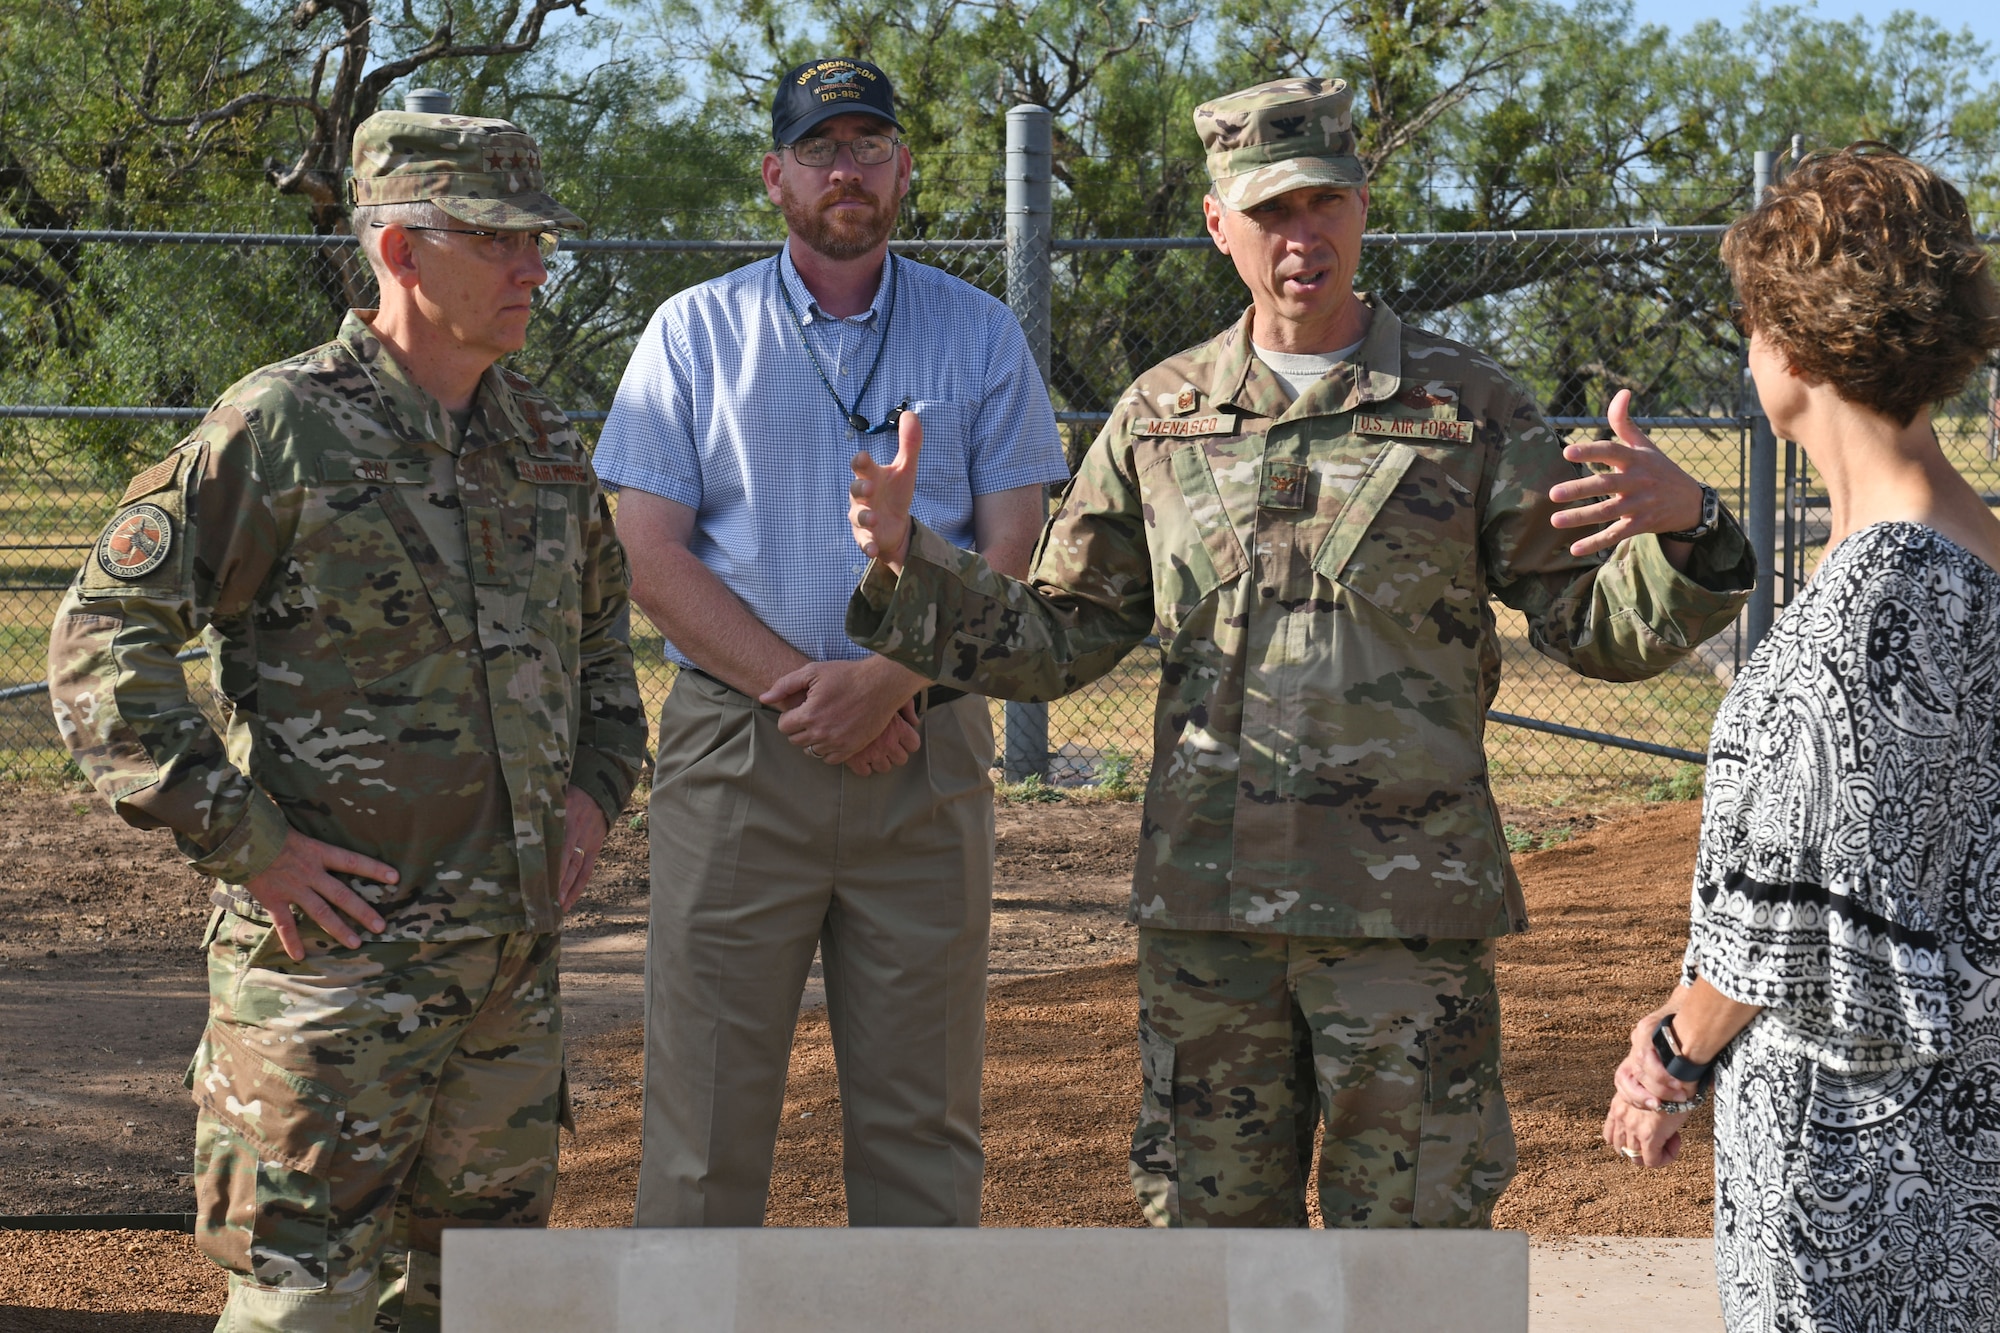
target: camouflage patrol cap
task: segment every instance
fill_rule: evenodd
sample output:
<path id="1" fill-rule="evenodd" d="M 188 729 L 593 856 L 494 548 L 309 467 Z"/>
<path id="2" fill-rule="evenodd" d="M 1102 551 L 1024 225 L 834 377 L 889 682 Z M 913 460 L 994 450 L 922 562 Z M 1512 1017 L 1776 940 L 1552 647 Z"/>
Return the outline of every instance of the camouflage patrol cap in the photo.
<path id="1" fill-rule="evenodd" d="M 539 148 L 532 136 L 510 121 L 425 112 L 383 111 L 369 117 L 355 130 L 350 198 L 357 205 L 430 201 L 454 218 L 475 226 L 499 229 L 545 228 L 583 230 L 584 222 L 545 193 Z"/>
<path id="2" fill-rule="evenodd" d="M 1244 209 L 1292 189 L 1318 185 L 1358 187 L 1367 185 L 1351 117 L 1352 90 L 1344 80 L 1308 77 L 1270 81 L 1202 104 L 1194 112 L 1194 125 L 1206 151 L 1206 164 L 1218 197 L 1230 208 Z"/>

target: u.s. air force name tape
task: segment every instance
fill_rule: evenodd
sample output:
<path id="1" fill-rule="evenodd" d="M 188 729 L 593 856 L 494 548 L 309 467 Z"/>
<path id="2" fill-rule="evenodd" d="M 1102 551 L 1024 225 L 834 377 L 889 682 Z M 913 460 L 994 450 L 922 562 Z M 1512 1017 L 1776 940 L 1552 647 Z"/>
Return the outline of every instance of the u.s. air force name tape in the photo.
<path id="1" fill-rule="evenodd" d="M 96 548 L 96 559 L 106 574 L 122 580 L 138 580 L 158 568 L 165 560 L 171 548 L 173 533 L 172 517 L 163 509 L 153 504 L 137 504 L 119 513 L 106 528 Z"/>
<path id="2" fill-rule="evenodd" d="M 524 480 L 541 484 L 585 484 L 591 479 L 588 467 L 580 462 L 551 461 L 521 458 L 516 460 L 518 473 Z"/>
<path id="3" fill-rule="evenodd" d="M 1469 445 L 1474 439 L 1475 423 L 1470 421 L 1427 419 L 1399 419 L 1357 414 L 1353 417 L 1350 428 L 1354 433 L 1423 439 L 1441 439 Z"/>

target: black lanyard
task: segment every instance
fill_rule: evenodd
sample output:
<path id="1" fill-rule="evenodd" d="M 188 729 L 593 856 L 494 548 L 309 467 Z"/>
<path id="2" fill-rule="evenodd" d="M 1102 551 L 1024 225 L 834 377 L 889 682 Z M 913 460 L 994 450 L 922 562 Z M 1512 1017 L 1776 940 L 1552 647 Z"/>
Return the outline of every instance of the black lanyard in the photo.
<path id="1" fill-rule="evenodd" d="M 846 407 L 833 387 L 807 337 L 805 324 L 791 298 L 783 280 L 781 259 L 774 269 L 780 294 L 800 333 L 802 342 L 814 368 L 848 425 L 860 434 L 871 435 L 886 433 L 897 426 L 900 416 L 910 406 L 907 398 L 890 411 L 880 424 L 871 426 L 858 410 L 872 384 L 886 348 L 896 306 L 898 270 L 892 253 L 886 258 L 887 279 L 890 284 L 889 300 L 882 322 L 881 337 L 871 366 L 851 409 Z"/>

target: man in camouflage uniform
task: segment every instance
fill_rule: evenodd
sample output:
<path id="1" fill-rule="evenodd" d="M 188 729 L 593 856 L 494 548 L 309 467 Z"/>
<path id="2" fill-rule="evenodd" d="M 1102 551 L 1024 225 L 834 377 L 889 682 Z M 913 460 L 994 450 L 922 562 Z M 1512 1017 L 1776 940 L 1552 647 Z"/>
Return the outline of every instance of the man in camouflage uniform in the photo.
<path id="1" fill-rule="evenodd" d="M 439 1236 L 446 1226 L 543 1226 L 552 1198 L 563 1096 L 557 934 L 638 774 L 646 739 L 629 650 L 620 633 L 627 571 L 588 457 L 573 427 L 528 382 L 495 364 L 520 344 L 559 229 L 581 224 L 544 192 L 535 140 L 507 121 L 383 112 L 355 131 L 355 225 L 383 291 L 380 311 L 351 311 L 332 343 L 255 372 L 225 392 L 192 436 L 133 480 L 55 618 L 49 668 L 56 719 L 80 766 L 128 822 L 171 829 L 193 866 L 217 879 L 208 950 L 211 1015 L 188 1081 L 199 1107 L 195 1169 L 199 1246 L 231 1275 L 225 1330 L 437 1329 Z M 189 697 L 175 652 L 200 634 L 227 726 L 219 737 Z"/>
<path id="2" fill-rule="evenodd" d="M 1587 677 L 1636 680 L 1664 670 L 1734 619 L 1755 570 L 1743 534 L 1703 488 L 1631 428 L 1623 395 L 1611 407 L 1622 439 L 1565 446 L 1500 366 L 1469 348 L 1410 326 L 1353 286 L 1368 199 L 1344 82 L 1304 78 L 1262 85 L 1197 109 L 1214 189 L 1204 206 L 1211 233 L 1253 293 L 1253 306 L 1232 329 L 1145 372 L 1121 399 L 1044 534 L 1029 583 L 1007 580 L 907 518 L 906 495 L 922 433 L 913 426 L 893 466 L 855 459 L 855 537 L 875 559 L 849 607 L 855 641 L 945 683 L 1011 699 L 1050 700 L 1100 677 L 1158 626 L 1163 674 L 1131 912 L 1139 928 L 1140 1040 L 1146 1090 L 1129 1169 L 1149 1219 L 1165 1225 L 1304 1225 L 1312 1136 L 1325 1116 L 1319 1203 L 1329 1226 L 1485 1225 L 1515 1166 L 1513 1139 L 1500 1084 L 1494 938 L 1527 925 L 1486 772 L 1482 732 L 1501 664 L 1491 596 L 1525 614 L 1536 648 Z M 1557 528 L 1608 526 L 1568 546 Z"/>

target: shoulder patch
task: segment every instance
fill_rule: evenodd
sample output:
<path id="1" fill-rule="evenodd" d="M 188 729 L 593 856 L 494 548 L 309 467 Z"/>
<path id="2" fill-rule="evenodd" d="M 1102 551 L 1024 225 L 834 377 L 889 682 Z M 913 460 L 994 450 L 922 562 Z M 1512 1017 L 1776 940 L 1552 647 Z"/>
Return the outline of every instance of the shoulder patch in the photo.
<path id="1" fill-rule="evenodd" d="M 174 482 L 183 459 L 183 454 L 178 450 L 131 478 L 118 504 L 123 505 L 166 488 Z"/>
<path id="2" fill-rule="evenodd" d="M 158 505 L 141 503 L 120 511 L 107 526 L 96 547 L 95 557 L 101 569 L 114 578 L 129 581 L 141 579 L 164 563 L 171 548 L 174 536 L 173 518 Z"/>
<path id="3" fill-rule="evenodd" d="M 1136 436 L 1169 436 L 1176 437 L 1236 434 L 1237 414 L 1232 412 L 1221 412 L 1192 417 L 1160 418 L 1141 418 L 1132 422 L 1131 433 Z"/>

